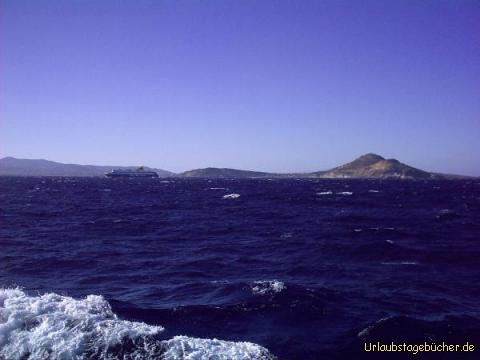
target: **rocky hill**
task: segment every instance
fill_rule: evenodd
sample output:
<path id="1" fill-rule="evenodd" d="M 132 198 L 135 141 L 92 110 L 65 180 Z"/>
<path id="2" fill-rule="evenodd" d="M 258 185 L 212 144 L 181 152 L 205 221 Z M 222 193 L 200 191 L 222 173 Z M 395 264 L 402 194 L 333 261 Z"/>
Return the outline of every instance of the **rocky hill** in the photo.
<path id="1" fill-rule="evenodd" d="M 190 177 L 217 178 L 287 178 L 291 177 L 302 178 L 371 178 L 394 179 L 438 179 L 461 178 L 463 176 L 455 175 L 447 175 L 428 172 L 405 164 L 395 159 L 388 159 L 376 154 L 370 153 L 361 156 L 353 161 L 326 171 L 320 171 L 309 173 L 296 173 L 286 174 L 262 172 L 242 170 L 226 168 L 214 168 L 212 167 L 192 170 L 179 174 L 179 176 Z"/>
<path id="2" fill-rule="evenodd" d="M 184 172 L 180 174 L 180 176 L 191 177 L 216 178 L 261 178 L 276 177 L 279 175 L 270 173 L 264 172 L 251 171 L 226 168 L 218 168 L 210 167 L 208 168 L 196 169 Z"/>
<path id="3" fill-rule="evenodd" d="M 421 178 L 425 179 L 430 178 L 441 178 L 443 175 L 427 172 L 402 163 L 395 159 L 386 159 L 376 154 L 370 153 L 359 157 L 353 161 L 330 170 L 317 172 L 310 174 L 312 176 L 326 178 L 395 178 L 404 179 Z"/>

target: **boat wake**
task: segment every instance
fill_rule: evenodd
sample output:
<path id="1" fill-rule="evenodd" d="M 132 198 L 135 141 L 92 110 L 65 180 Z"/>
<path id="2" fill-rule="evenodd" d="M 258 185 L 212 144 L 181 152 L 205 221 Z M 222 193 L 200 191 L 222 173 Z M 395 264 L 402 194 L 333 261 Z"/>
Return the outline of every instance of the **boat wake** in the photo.
<path id="1" fill-rule="evenodd" d="M 184 336 L 176 336 L 170 339 L 161 338 L 164 327 L 148 325 L 142 322 L 134 322 L 120 319 L 112 310 L 110 305 L 102 296 L 90 295 L 81 300 L 52 293 L 36 296 L 30 296 L 23 291 L 18 289 L 0 289 L 0 358 L 12 360 L 29 359 L 128 359 L 162 359 L 166 360 L 189 359 L 211 359 L 214 354 L 216 359 L 222 360 L 275 359 L 266 349 L 254 343 L 225 341 L 214 339 L 201 339 Z"/>

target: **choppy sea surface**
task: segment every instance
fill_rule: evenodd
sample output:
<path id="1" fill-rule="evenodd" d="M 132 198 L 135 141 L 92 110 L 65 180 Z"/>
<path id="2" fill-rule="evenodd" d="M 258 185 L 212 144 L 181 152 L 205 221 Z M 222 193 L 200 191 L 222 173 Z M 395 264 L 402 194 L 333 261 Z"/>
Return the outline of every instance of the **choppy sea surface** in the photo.
<path id="1" fill-rule="evenodd" d="M 1 177 L 0 182 L 0 359 L 243 359 L 353 359 L 391 358 L 363 351 L 365 341 L 472 344 L 478 349 L 473 353 L 436 353 L 434 359 L 464 359 L 480 357 L 480 180 L 415 181 L 280 179 L 260 180 L 25 178 Z M 416 355 L 424 359 L 433 354 Z"/>

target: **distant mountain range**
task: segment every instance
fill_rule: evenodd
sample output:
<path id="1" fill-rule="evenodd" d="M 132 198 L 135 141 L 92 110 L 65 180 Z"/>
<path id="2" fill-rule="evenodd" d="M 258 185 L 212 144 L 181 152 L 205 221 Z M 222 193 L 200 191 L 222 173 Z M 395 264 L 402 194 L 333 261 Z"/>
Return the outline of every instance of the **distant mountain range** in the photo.
<path id="1" fill-rule="evenodd" d="M 465 176 L 433 173 L 412 167 L 402 163 L 395 159 L 386 159 L 376 154 L 370 153 L 361 156 L 353 161 L 326 171 L 320 171 L 308 173 L 296 173 L 284 174 L 260 172 L 248 171 L 224 168 L 207 168 L 192 170 L 179 174 L 180 176 L 195 177 L 218 178 L 283 178 L 287 177 L 318 178 L 371 178 L 394 179 L 442 179 L 461 178 Z"/>
<path id="2" fill-rule="evenodd" d="M 1 159 L 0 160 L 0 175 L 8 176 L 66 176 L 95 177 L 104 176 L 105 172 L 115 169 L 135 169 L 139 166 L 105 166 L 89 165 L 67 164 L 40 159 L 19 159 L 11 157 L 6 157 Z M 162 177 L 168 177 L 176 174 L 165 170 L 145 167 L 144 170 L 149 171 L 155 171 Z"/>
<path id="3" fill-rule="evenodd" d="M 418 169 L 402 163 L 395 159 L 386 159 L 376 154 L 371 153 L 361 156 L 353 161 L 330 170 L 307 173 L 272 173 L 213 167 L 192 170 L 177 174 L 161 169 L 144 167 L 148 171 L 156 171 L 160 177 L 169 177 L 173 176 L 193 178 L 287 178 L 291 177 L 314 178 L 370 178 L 393 179 L 442 179 L 461 178 L 465 176 L 433 173 Z M 105 166 L 87 165 L 67 164 L 44 160 L 17 159 L 12 157 L 6 157 L 0 160 L 0 175 L 8 176 L 87 176 L 92 177 L 104 176 L 104 173 L 113 169 L 136 169 L 132 166 Z"/>

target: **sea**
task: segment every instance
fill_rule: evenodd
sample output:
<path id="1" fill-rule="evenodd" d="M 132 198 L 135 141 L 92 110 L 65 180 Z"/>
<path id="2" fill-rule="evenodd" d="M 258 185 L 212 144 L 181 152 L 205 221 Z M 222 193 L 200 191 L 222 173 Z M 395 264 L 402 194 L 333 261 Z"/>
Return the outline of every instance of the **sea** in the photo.
<path id="1" fill-rule="evenodd" d="M 137 179 L 0 177 L 0 359 L 162 359 L 229 360 L 416 359 L 480 359 L 480 179 L 442 180 L 264 179 Z M 457 345 L 457 351 L 420 351 L 419 344 Z M 372 351 L 372 344 L 405 345 L 405 350 L 394 352 Z"/>

